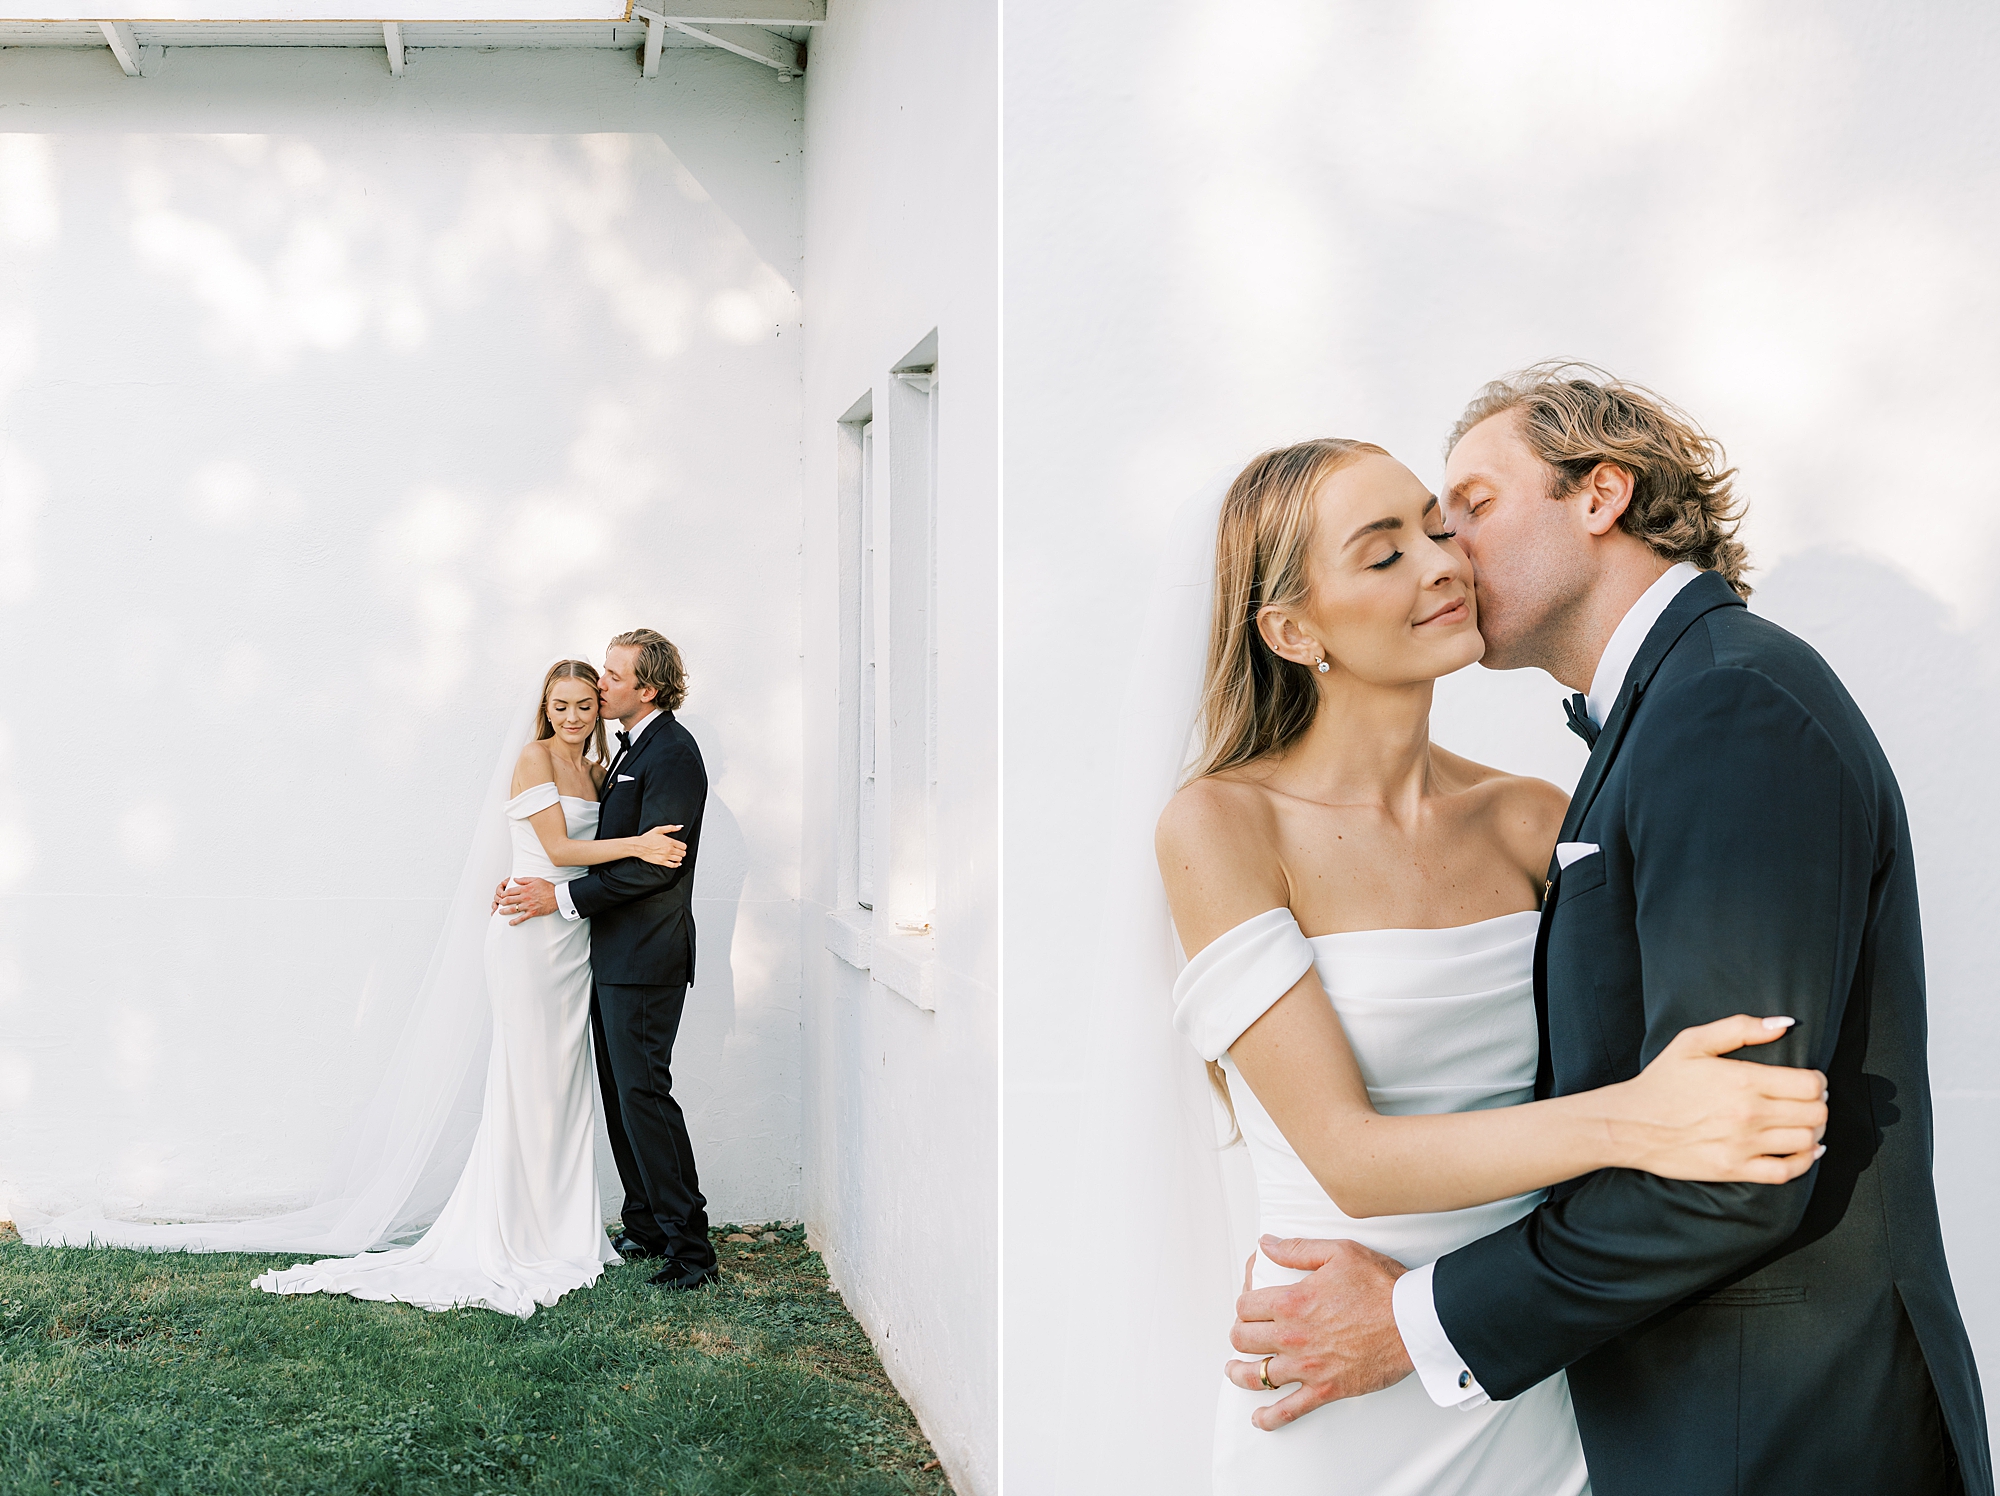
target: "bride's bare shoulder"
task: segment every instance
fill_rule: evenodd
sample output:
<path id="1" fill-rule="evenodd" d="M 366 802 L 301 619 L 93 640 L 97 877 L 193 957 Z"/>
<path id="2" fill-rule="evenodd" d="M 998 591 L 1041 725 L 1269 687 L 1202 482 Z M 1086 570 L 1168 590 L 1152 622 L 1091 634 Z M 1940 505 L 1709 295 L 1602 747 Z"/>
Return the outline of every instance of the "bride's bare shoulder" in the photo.
<path id="1" fill-rule="evenodd" d="M 1263 911 L 1289 903 L 1289 885 L 1278 849 L 1277 812 L 1270 792 L 1248 776 L 1227 772 L 1193 781 L 1176 794 L 1161 815 L 1156 832 L 1156 858 L 1177 932 L 1190 956 L 1226 930 Z"/>
<path id="2" fill-rule="evenodd" d="M 1211 856 L 1269 845 L 1276 821 L 1269 791 L 1253 780 L 1226 772 L 1191 781 L 1173 796 L 1159 818 L 1156 829 L 1156 849 L 1163 862 L 1202 853 Z"/>
<path id="3" fill-rule="evenodd" d="M 523 747 L 517 760 L 512 781 L 512 793 L 517 795 L 536 784 L 555 781 L 554 766 L 545 741 L 531 741 Z"/>

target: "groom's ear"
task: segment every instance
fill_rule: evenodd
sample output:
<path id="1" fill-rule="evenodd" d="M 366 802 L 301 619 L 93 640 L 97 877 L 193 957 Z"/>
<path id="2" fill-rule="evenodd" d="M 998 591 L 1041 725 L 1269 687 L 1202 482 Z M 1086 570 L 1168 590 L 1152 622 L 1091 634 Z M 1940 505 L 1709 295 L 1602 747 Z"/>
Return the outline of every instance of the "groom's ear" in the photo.
<path id="1" fill-rule="evenodd" d="M 1619 464 L 1607 461 L 1598 463 L 1584 479 L 1577 496 L 1582 500 L 1584 525 L 1590 534 L 1601 536 L 1607 534 L 1617 525 L 1630 504 L 1635 489 L 1631 472 Z"/>

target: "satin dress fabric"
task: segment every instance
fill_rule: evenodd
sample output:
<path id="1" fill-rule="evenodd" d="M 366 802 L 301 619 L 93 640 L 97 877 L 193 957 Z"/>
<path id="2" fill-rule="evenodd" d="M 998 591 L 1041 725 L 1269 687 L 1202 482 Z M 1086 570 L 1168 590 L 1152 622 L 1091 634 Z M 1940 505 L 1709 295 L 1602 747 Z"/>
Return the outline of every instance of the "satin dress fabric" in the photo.
<path id="1" fill-rule="evenodd" d="M 1379 1113 L 1422 1114 L 1509 1106 L 1533 1100 L 1538 1051 L 1531 964 L 1540 915 L 1528 911 L 1455 928 L 1358 931 L 1305 938 L 1289 910 L 1278 908 L 1237 926 L 1195 956 L 1176 985 L 1176 1025 L 1209 1058 L 1220 1056 L 1235 1113 L 1255 1173 L 1260 1232 L 1282 1237 L 1350 1239 L 1416 1268 L 1531 1211 L 1541 1192 L 1451 1212 L 1352 1219 L 1330 1200 L 1226 1056 L 1227 1047 L 1311 967 L 1331 999 Z M 1565 1378 L 1559 1373 L 1514 1399 L 1469 1410 L 1438 1407 L 1414 1375 L 1383 1391 L 1324 1406 L 1271 1433 L 1254 1428 L 1251 1414 L 1297 1389 L 1245 1391 L 1223 1380 L 1217 1398 L 1213 1487 L 1218 1496 L 1586 1496 L 1589 1484 Z M 1307 1274 L 1275 1264 L 1259 1252 L 1251 1275 L 1257 1288 L 1296 1282 Z M 1239 1356 L 1219 1333 L 1218 1362 Z"/>
<path id="2" fill-rule="evenodd" d="M 433 1310 L 479 1306 L 525 1319 L 570 1291 L 595 1283 L 605 1266 L 619 1261 L 607 1238 L 594 1158 L 596 1084 L 588 1029 L 591 982 L 589 922 L 544 915 L 513 925 L 496 912 L 489 921 L 483 954 L 494 1028 L 479 1128 L 465 1169 L 443 1210 L 421 1238 L 410 1246 L 309 1263 L 261 1275 L 254 1285 L 279 1295 L 325 1292 L 410 1304 Z M 552 783 L 533 786 L 507 803 L 513 877 L 568 882 L 586 869 L 554 867 L 527 817 L 560 803 L 570 839 L 590 840 L 598 822 L 597 802 L 559 794 Z"/>

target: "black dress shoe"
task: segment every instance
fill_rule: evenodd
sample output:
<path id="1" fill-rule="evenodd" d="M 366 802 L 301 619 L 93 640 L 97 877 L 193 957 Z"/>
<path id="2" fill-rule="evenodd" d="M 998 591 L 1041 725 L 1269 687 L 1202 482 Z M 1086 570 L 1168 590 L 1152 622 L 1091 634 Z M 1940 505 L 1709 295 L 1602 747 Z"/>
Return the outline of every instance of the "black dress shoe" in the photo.
<path id="1" fill-rule="evenodd" d="M 628 1235 L 621 1234 L 612 1243 L 614 1249 L 626 1260 L 664 1259 L 670 1255 L 667 1249 L 648 1247 L 636 1241 Z"/>
<path id="2" fill-rule="evenodd" d="M 719 1268 L 714 1262 L 702 1267 L 676 1260 L 670 1262 L 667 1267 L 647 1278 L 647 1284 L 669 1290 L 680 1291 L 698 1289 L 717 1280 L 719 1276 Z"/>

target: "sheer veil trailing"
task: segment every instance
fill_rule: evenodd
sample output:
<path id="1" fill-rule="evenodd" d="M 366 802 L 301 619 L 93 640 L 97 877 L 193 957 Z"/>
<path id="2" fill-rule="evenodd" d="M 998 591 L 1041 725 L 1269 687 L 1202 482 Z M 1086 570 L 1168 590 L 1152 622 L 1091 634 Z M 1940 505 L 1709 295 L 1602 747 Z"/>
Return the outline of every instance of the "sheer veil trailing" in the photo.
<path id="1" fill-rule="evenodd" d="M 1140 654 L 1118 722 L 1115 788 L 1104 859 L 1103 922 L 1085 1000 L 1092 1020 L 1084 1027 L 1092 1088 L 1078 1145 L 1090 1155 L 1090 1213 L 1103 1227 L 1087 1282 L 1072 1291 L 1088 1338 L 1070 1342 L 1063 1385 L 1075 1389 L 1061 1446 L 1077 1470 L 1076 1489 L 1208 1492 L 1216 1393 L 1251 1228 L 1231 1207 L 1249 1205 L 1243 1150 L 1224 1148 L 1228 1133 L 1201 1060 L 1171 1026 L 1171 988 L 1183 964 L 1154 857 L 1154 824 L 1192 761 L 1213 593 L 1217 523 L 1229 479 L 1221 477 L 1176 513 L 1147 607 Z"/>
<path id="2" fill-rule="evenodd" d="M 484 942 L 494 888 L 508 873 L 512 857 L 504 810 L 515 762 L 535 730 L 537 705 L 510 722 L 502 736 L 461 873 L 422 983 L 378 1088 L 357 1121 L 351 1148 L 301 1209 L 254 1219 L 166 1223 L 112 1219 L 89 1206 L 52 1218 L 18 1220 L 22 1239 L 37 1245 L 89 1245 L 216 1252 L 295 1251 L 320 1256 L 345 1256 L 414 1238 L 436 1217 L 459 1179 L 478 1127 L 492 1026 L 484 975 Z"/>

